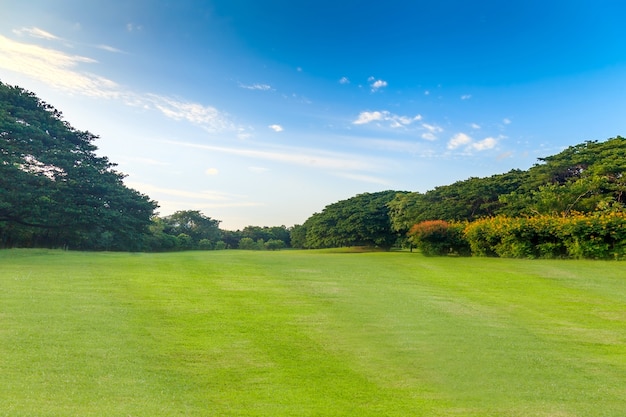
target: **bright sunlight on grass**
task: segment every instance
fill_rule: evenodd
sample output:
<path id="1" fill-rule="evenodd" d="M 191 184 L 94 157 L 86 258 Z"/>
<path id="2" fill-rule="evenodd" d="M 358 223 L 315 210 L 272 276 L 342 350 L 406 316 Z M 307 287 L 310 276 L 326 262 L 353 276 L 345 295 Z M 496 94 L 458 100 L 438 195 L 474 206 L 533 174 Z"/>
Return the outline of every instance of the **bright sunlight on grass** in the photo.
<path id="1" fill-rule="evenodd" d="M 407 252 L 368 253 L 214 251 L 159 254 L 83 253 L 37 250 L 0 251 L 0 416 L 558 416 L 626 416 L 626 276 L 622 262 L 538 261 L 478 258 L 427 258 Z"/>

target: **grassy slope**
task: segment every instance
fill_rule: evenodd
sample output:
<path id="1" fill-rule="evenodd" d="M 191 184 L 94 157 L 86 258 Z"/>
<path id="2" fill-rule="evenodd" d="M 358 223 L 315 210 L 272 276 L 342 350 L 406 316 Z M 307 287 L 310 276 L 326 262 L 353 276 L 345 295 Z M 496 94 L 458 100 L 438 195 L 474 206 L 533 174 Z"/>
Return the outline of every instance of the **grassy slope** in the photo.
<path id="1" fill-rule="evenodd" d="M 586 416 L 626 416 L 626 276 L 623 263 L 580 261 L 532 261 L 497 259 L 427 258 L 407 253 L 377 253 L 345 254 L 314 251 L 254 252 L 231 251 L 164 254 L 96 254 L 37 251 L 0 251 L 0 416 L 279 416 Z"/>

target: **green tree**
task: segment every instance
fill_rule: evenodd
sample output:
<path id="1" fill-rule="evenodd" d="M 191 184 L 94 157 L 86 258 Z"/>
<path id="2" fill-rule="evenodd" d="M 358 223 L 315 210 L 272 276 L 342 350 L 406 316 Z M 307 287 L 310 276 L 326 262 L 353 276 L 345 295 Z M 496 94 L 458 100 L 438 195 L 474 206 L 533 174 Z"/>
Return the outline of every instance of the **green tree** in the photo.
<path id="1" fill-rule="evenodd" d="M 157 204 L 146 196 L 124 186 L 122 174 L 114 170 L 115 165 L 105 157 L 98 157 L 93 143 L 97 137 L 89 132 L 76 130 L 62 118 L 61 113 L 25 90 L 0 83 L 0 245 L 5 246 L 66 246 L 93 250 L 99 248 L 141 250 Z"/>
<path id="2" fill-rule="evenodd" d="M 213 242 L 217 241 L 221 239 L 221 232 L 219 228 L 219 220 L 212 219 L 204 215 L 199 211 L 195 210 L 182 210 L 175 213 L 162 219 L 164 226 L 164 232 L 171 235 L 178 235 L 182 233 L 190 237 L 192 248 L 198 247 L 200 241 L 204 239 Z"/>
<path id="3" fill-rule="evenodd" d="M 391 230 L 388 204 L 396 195 L 398 191 L 385 191 L 376 193 L 366 193 L 326 206 L 322 212 L 313 214 L 303 225 L 306 231 L 306 248 L 317 248 L 351 246 L 367 246 L 388 249 L 394 245 L 399 235 Z"/>

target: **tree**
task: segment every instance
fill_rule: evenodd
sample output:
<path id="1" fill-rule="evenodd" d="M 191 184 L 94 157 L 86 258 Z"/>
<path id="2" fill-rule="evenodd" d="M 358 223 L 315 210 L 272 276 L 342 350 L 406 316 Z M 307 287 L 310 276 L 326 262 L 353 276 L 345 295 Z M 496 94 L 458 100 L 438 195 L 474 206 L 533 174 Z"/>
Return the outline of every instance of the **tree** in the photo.
<path id="1" fill-rule="evenodd" d="M 285 242 L 281 240 L 277 239 L 271 239 L 263 244 L 265 249 L 273 251 L 282 249 L 286 247 Z"/>
<path id="2" fill-rule="evenodd" d="M 495 215 L 505 205 L 500 199 L 501 195 L 513 192 L 523 184 L 526 175 L 523 171 L 513 170 L 507 173 L 484 178 L 471 178 L 448 185 L 438 187 L 425 193 L 398 193 L 389 204 L 391 222 L 393 229 L 402 235 L 406 234 L 413 225 L 423 221 L 434 220 L 457 221 L 470 221 L 482 217 Z"/>
<path id="3" fill-rule="evenodd" d="M 306 247 L 306 228 L 302 225 L 294 225 L 290 231 L 290 241 L 291 247 L 295 248 L 302 249 Z"/>
<path id="4" fill-rule="evenodd" d="M 317 248 L 351 246 L 366 246 L 390 249 L 396 241 L 399 236 L 392 231 L 389 215 L 389 209 L 387 205 L 396 195 L 398 191 L 385 191 L 376 193 L 366 193 L 326 206 L 322 212 L 313 214 L 303 225 L 306 231 L 306 240 L 305 247 L 310 248 Z"/>
<path id="5" fill-rule="evenodd" d="M 190 244 L 192 249 L 198 247 L 200 241 L 207 240 L 211 242 L 218 242 L 221 238 L 221 232 L 219 228 L 219 220 L 212 219 L 204 215 L 199 211 L 195 210 L 182 210 L 175 213 L 162 219 L 164 226 L 164 232 L 168 234 L 177 236 L 181 234 L 187 235 L 191 239 Z"/>
<path id="6" fill-rule="evenodd" d="M 137 250 L 142 248 L 146 232 L 157 204 L 146 196 L 123 185 L 124 175 L 114 170 L 115 165 L 105 157 L 98 157 L 93 143 L 97 137 L 89 132 L 76 130 L 62 118 L 61 113 L 25 90 L 0 83 L 0 246 L 65 246 L 87 249 L 99 248 Z"/>

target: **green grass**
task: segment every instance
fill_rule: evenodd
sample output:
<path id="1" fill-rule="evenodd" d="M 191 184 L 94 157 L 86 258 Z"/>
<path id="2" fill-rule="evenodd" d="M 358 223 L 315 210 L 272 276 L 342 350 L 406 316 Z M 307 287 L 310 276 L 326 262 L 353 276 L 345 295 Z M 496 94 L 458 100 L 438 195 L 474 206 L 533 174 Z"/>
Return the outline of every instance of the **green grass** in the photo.
<path id="1" fill-rule="evenodd" d="M 473 258 L 427 258 L 412 253 L 352 253 L 313 251 L 254 252 L 250 251 L 191 252 L 168 254 L 82 253 L 37 250 L 0 250 L 0 416 L 538 416 L 626 416 L 626 264 L 615 262 L 574 261 L 538 261 Z"/>

